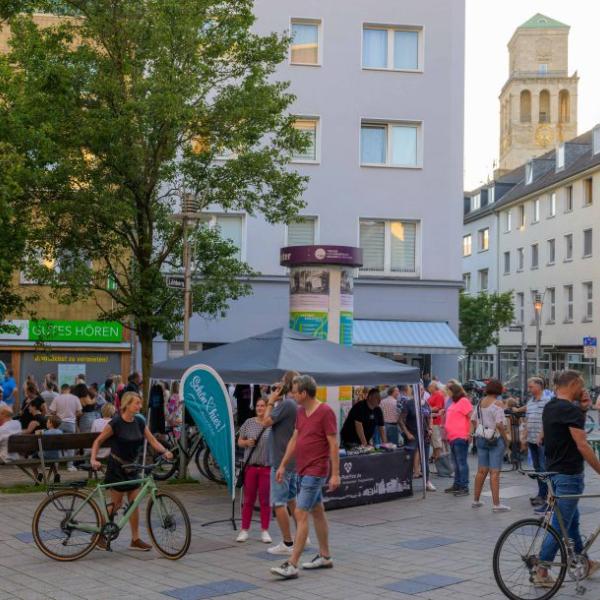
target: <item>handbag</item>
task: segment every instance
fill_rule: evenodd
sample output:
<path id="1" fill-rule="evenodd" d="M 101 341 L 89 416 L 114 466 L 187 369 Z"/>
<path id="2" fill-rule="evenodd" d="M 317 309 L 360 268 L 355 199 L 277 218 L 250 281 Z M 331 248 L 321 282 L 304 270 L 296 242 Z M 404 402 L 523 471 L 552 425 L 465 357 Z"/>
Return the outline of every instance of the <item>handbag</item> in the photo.
<path id="1" fill-rule="evenodd" d="M 263 434 L 267 428 L 263 427 L 258 436 L 255 444 L 250 451 L 246 460 L 241 466 L 236 479 L 236 488 L 241 489 L 244 484 L 245 472 L 251 458 L 253 454 L 257 448 L 261 438 Z"/>
<path id="2" fill-rule="evenodd" d="M 475 436 L 484 440 L 487 447 L 493 447 L 497 445 L 498 441 L 498 434 L 496 428 L 489 428 L 484 426 L 482 416 L 480 403 L 477 406 L 478 424 L 475 431 Z"/>

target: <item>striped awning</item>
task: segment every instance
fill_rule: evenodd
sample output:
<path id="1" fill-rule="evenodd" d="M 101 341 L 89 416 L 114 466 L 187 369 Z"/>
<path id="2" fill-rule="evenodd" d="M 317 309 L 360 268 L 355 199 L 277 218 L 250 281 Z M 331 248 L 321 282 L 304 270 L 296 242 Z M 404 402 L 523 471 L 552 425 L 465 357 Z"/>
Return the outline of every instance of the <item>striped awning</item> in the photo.
<path id="1" fill-rule="evenodd" d="M 446 322 L 411 321 L 371 320 L 355 319 L 353 327 L 353 346 L 369 352 L 408 353 L 431 354 L 454 354 L 461 353 L 464 349 L 456 335 Z"/>

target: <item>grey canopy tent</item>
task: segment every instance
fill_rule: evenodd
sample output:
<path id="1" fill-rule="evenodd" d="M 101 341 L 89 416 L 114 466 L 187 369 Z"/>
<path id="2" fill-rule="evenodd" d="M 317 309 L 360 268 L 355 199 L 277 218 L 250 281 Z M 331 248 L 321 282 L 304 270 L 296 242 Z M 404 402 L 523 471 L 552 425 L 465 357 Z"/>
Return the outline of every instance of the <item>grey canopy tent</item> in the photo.
<path id="1" fill-rule="evenodd" d="M 200 364 L 205 364 L 215 369 L 224 381 L 245 384 L 267 384 L 280 380 L 286 371 L 291 370 L 312 375 L 319 385 L 357 385 L 414 384 L 420 380 L 419 368 L 408 366 L 349 347 L 314 338 L 287 328 L 279 328 L 269 332 L 211 349 L 155 364 L 152 370 L 152 377 L 157 379 L 178 380 L 187 368 Z"/>

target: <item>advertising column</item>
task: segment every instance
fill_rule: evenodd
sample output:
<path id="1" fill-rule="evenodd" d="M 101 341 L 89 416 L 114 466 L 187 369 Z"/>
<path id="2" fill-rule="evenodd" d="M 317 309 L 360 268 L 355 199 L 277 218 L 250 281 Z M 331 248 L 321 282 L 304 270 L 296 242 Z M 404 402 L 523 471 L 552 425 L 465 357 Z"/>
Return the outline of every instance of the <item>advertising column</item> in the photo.
<path id="1" fill-rule="evenodd" d="M 362 266 L 362 249 L 353 247 L 331 246 L 294 246 L 281 249 L 281 265 L 290 268 L 290 328 L 308 335 L 343 345 L 352 346 L 353 312 L 353 280 L 354 268 Z M 325 397 L 320 397 L 330 403 L 341 422 L 351 407 L 352 393 L 351 387 L 327 388 Z"/>

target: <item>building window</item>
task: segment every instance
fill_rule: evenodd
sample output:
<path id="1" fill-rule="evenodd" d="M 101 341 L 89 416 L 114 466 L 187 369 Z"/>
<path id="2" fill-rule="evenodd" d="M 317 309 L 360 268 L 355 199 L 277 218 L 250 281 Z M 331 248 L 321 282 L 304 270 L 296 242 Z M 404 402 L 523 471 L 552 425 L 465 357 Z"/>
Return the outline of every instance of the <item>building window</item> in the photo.
<path id="1" fill-rule="evenodd" d="M 533 223 L 535 223 L 539 222 L 540 218 L 540 200 L 541 199 L 537 198 L 533 201 Z"/>
<path id="2" fill-rule="evenodd" d="M 593 180 L 590 176 L 583 181 L 584 197 L 584 206 L 588 206 L 592 204 L 593 200 Z"/>
<path id="3" fill-rule="evenodd" d="M 550 94 L 548 90 L 542 90 L 539 95 L 539 123 L 549 123 L 551 119 L 550 116 Z"/>
<path id="4" fill-rule="evenodd" d="M 517 271 L 523 271 L 524 267 L 524 248 L 518 248 L 517 251 Z"/>
<path id="5" fill-rule="evenodd" d="M 525 205 L 523 204 L 518 207 L 519 219 L 519 228 L 524 228 L 525 226 Z"/>
<path id="6" fill-rule="evenodd" d="M 205 214 L 202 221 L 209 227 L 214 228 L 218 228 L 220 231 L 221 238 L 228 240 L 239 250 L 235 258 L 239 260 L 243 260 L 243 215 L 217 215 Z"/>
<path id="7" fill-rule="evenodd" d="M 467 235 L 463 236 L 463 256 L 470 256 L 472 253 L 472 238 L 471 233 Z"/>
<path id="8" fill-rule="evenodd" d="M 570 122 L 570 96 L 568 90 L 561 90 L 559 93 L 559 122 L 564 123 Z"/>
<path id="9" fill-rule="evenodd" d="M 554 217 L 556 214 L 556 192 L 552 192 L 549 197 L 549 217 Z"/>
<path id="10" fill-rule="evenodd" d="M 567 234 L 564 236 L 565 244 L 565 260 L 568 261 L 572 260 L 573 256 L 573 235 L 571 234 Z"/>
<path id="11" fill-rule="evenodd" d="M 556 171 L 559 171 L 565 168 L 565 147 L 564 143 L 557 147 L 556 152 Z"/>
<path id="12" fill-rule="evenodd" d="M 592 229 L 586 229 L 583 233 L 583 257 L 588 257 L 592 256 L 593 250 L 593 245 Z"/>
<path id="13" fill-rule="evenodd" d="M 391 122 L 393 123 L 363 122 L 361 126 L 361 164 L 368 166 L 413 167 L 419 166 L 420 160 L 420 125 L 413 123 Z"/>
<path id="14" fill-rule="evenodd" d="M 539 265 L 539 245 L 536 243 L 531 246 L 531 268 L 533 269 L 537 269 Z"/>
<path id="15" fill-rule="evenodd" d="M 504 252 L 504 274 L 509 274 L 510 272 L 510 253 L 511 252 L 508 251 Z"/>
<path id="16" fill-rule="evenodd" d="M 287 227 L 287 246 L 295 246 L 314 245 L 316 242 L 316 233 L 317 217 L 301 217 L 300 221 L 294 223 L 290 223 Z"/>
<path id="17" fill-rule="evenodd" d="M 532 183 L 533 179 L 533 164 L 531 161 L 526 164 L 525 175 L 525 181 L 526 185 L 528 185 Z"/>
<path id="18" fill-rule="evenodd" d="M 489 278 L 489 273 L 488 269 L 482 269 L 478 271 L 479 281 L 479 291 L 481 292 L 485 292 L 488 290 Z"/>
<path id="19" fill-rule="evenodd" d="M 290 62 L 294 65 L 309 65 L 316 66 L 320 65 L 320 40 L 321 22 L 317 20 L 303 19 L 292 19 L 291 28 L 291 34 L 292 40 L 290 48 Z"/>
<path id="20" fill-rule="evenodd" d="M 524 310 L 524 293 L 521 292 L 516 294 L 516 300 L 515 307 L 516 311 L 515 318 L 518 324 L 523 324 L 525 319 Z"/>
<path id="21" fill-rule="evenodd" d="M 556 316 L 556 293 L 555 288 L 547 288 L 548 301 L 547 302 L 548 317 L 547 322 L 550 323 L 554 323 Z"/>
<path id="22" fill-rule="evenodd" d="M 479 250 L 480 252 L 489 250 L 489 227 L 478 231 L 478 238 Z"/>
<path id="23" fill-rule="evenodd" d="M 573 189 L 572 185 L 570 185 L 565 187 L 565 212 L 571 212 L 573 209 Z"/>
<path id="24" fill-rule="evenodd" d="M 548 73 L 548 64 L 546 63 L 539 63 L 538 66 L 538 73 L 542 75 L 544 75 Z"/>
<path id="25" fill-rule="evenodd" d="M 406 221 L 389 221 L 360 219 L 360 246 L 363 251 L 363 261 L 362 272 L 381 272 L 397 274 L 417 274 L 417 223 Z"/>
<path id="26" fill-rule="evenodd" d="M 363 68 L 374 69 L 406 70 L 413 71 L 421 69 L 421 28 L 391 27 L 372 25 L 364 25 L 363 30 L 363 53 L 362 64 Z"/>
<path id="27" fill-rule="evenodd" d="M 592 282 L 584 282 L 583 285 L 584 311 L 584 321 L 593 321 L 593 286 Z"/>
<path id="28" fill-rule="evenodd" d="M 471 211 L 478 210 L 481 206 L 481 194 L 479 193 L 471 197 Z"/>
<path id="29" fill-rule="evenodd" d="M 505 232 L 510 232 L 512 228 L 512 213 L 510 209 L 506 211 L 505 216 Z"/>
<path id="30" fill-rule="evenodd" d="M 573 286 L 571 285 L 564 286 L 565 306 L 565 322 L 569 323 L 573 321 Z"/>
<path id="31" fill-rule="evenodd" d="M 301 117 L 299 116 L 295 118 L 294 127 L 303 134 L 304 134 L 308 141 L 308 145 L 303 152 L 294 154 L 292 158 L 294 162 L 318 162 L 319 158 L 319 154 L 318 150 L 319 146 L 319 118 L 313 117 Z"/>
<path id="32" fill-rule="evenodd" d="M 492 187 L 488 188 L 488 204 L 493 204 L 495 201 L 495 187 Z"/>
<path id="33" fill-rule="evenodd" d="M 531 94 L 529 90 L 523 90 L 520 95 L 520 121 L 523 123 L 527 123 L 531 122 L 531 112 L 532 114 L 531 105 Z"/>
<path id="34" fill-rule="evenodd" d="M 552 265 L 555 264 L 555 253 L 556 255 L 555 248 L 555 239 L 549 239 L 547 243 L 548 249 L 548 265 Z"/>
<path id="35" fill-rule="evenodd" d="M 463 276 L 463 282 L 464 290 L 466 293 L 470 292 L 471 286 L 471 274 L 469 273 L 464 273 Z"/>
<path id="36" fill-rule="evenodd" d="M 593 131 L 593 154 L 597 154 L 600 153 L 600 126 L 596 126 Z"/>

